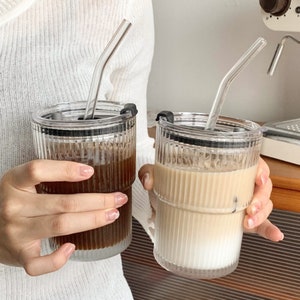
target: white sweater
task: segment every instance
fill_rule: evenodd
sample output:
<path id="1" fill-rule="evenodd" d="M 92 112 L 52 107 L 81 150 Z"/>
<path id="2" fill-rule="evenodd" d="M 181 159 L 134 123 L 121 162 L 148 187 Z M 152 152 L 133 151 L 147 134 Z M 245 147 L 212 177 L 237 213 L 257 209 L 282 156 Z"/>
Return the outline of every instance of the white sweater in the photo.
<path id="1" fill-rule="evenodd" d="M 151 0 L 0 0 L 0 129 L 1 133 L 0 154 L 0 174 L 13 167 L 34 158 L 30 126 L 30 112 L 38 108 L 61 102 L 82 100 L 87 98 L 95 65 L 100 55 L 113 33 L 124 18 L 128 19 L 134 23 L 126 38 L 107 66 L 102 81 L 99 98 L 124 102 L 135 102 L 138 108 L 137 127 L 137 169 L 146 162 L 152 163 L 154 158 L 153 141 L 147 136 L 146 92 L 153 51 L 154 32 Z M 12 300 L 17 299 L 73 299 L 132 299 L 131 292 L 123 275 L 120 255 L 110 259 L 92 262 L 79 262 L 69 261 L 66 266 L 56 272 L 36 277 L 29 277 L 22 268 L 12 267 L 0 264 L 0 298 Z M 151 211 L 147 193 L 143 189 L 140 183 L 136 180 L 133 193 L 133 213 L 150 235 L 149 222 Z"/>

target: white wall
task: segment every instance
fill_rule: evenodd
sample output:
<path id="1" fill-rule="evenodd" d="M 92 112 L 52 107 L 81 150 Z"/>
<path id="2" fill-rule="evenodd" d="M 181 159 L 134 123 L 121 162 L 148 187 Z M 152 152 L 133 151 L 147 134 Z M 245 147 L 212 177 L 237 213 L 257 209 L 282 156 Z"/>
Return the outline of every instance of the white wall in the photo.
<path id="1" fill-rule="evenodd" d="M 240 74 L 231 85 L 222 111 L 222 115 L 252 119 L 258 121 L 280 120 L 300 117 L 300 46 L 291 41 L 287 43 L 277 69 L 273 77 L 267 76 L 267 70 L 274 53 L 277 44 L 286 33 L 270 31 L 263 23 L 258 0 L 153 0 L 156 29 L 156 44 L 155 53 L 148 91 L 148 107 L 150 111 L 159 111 L 164 109 L 176 111 L 194 111 L 209 112 L 211 106 L 222 78 L 240 57 L 260 35 L 267 40 L 268 44 Z M 296 38 L 300 38 L 300 33 L 292 33 Z"/>

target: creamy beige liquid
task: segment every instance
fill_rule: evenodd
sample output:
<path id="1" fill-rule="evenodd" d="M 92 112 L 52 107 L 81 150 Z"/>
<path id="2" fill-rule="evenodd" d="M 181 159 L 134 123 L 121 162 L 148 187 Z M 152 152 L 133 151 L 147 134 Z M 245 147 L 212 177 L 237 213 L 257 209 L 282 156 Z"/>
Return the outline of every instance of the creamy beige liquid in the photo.
<path id="1" fill-rule="evenodd" d="M 187 171 L 166 167 L 156 162 L 155 169 L 155 192 L 158 196 L 158 203 L 156 221 L 155 244 L 155 253 L 164 260 L 181 267 L 195 269 L 219 269 L 224 268 L 237 262 L 239 258 L 240 249 L 243 232 L 242 223 L 246 208 L 251 200 L 255 183 L 256 165 L 250 168 L 236 171 L 224 172 L 199 172 Z"/>

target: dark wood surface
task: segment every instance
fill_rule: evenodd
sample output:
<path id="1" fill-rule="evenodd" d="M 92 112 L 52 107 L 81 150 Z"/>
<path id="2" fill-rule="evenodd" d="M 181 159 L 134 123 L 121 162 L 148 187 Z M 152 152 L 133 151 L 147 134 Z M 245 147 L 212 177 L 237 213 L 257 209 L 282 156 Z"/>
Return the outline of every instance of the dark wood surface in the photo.
<path id="1" fill-rule="evenodd" d="M 270 175 L 273 184 L 273 188 L 271 198 L 273 202 L 275 208 L 289 211 L 300 212 L 300 166 L 267 157 L 263 157 L 269 166 L 270 168 Z"/>
<path id="2" fill-rule="evenodd" d="M 300 223 L 299 214 L 290 212 L 274 210 L 270 218 L 285 234 L 285 240 L 279 243 L 274 243 L 252 234 L 244 234 L 240 260 L 237 269 L 229 275 L 222 278 L 211 280 L 194 280 L 178 276 L 163 269 L 155 260 L 153 254 L 153 244 L 139 223 L 134 219 L 133 224 L 133 240 L 129 248 L 122 253 L 124 273 L 133 294 L 134 300 L 300 300 Z"/>

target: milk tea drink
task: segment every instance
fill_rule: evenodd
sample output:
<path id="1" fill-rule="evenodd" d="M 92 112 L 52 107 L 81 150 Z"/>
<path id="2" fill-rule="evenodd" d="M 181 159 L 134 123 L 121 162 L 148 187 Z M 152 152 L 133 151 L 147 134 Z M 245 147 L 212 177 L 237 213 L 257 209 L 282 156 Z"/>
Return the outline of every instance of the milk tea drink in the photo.
<path id="1" fill-rule="evenodd" d="M 157 128 L 156 145 L 155 177 L 154 191 L 157 196 L 157 206 L 155 226 L 155 232 L 154 255 L 159 264 L 168 270 L 186 277 L 207 279 L 224 276 L 234 271 L 238 264 L 243 233 L 243 221 L 245 210 L 252 198 L 260 150 L 262 134 L 259 126 L 252 122 L 221 117 L 218 122 L 216 130 L 211 132 L 203 130 L 207 119 L 207 115 L 187 113 L 172 114 L 169 122 L 170 114 L 160 114 Z"/>
<path id="2" fill-rule="evenodd" d="M 65 103 L 41 110 L 33 114 L 32 127 L 35 149 L 37 157 L 42 159 L 67 160 L 84 163 L 94 167 L 94 174 L 90 179 L 80 182 L 42 182 L 39 187 L 39 192 L 51 194 L 95 193 L 107 193 L 119 191 L 128 195 L 128 202 L 119 208 L 120 216 L 114 223 L 96 229 L 64 236 L 52 237 L 49 242 L 53 251 L 68 241 L 76 245 L 76 250 L 71 259 L 80 260 L 94 260 L 107 258 L 118 254 L 127 248 L 131 241 L 132 207 L 132 185 L 135 179 L 136 147 L 135 121 L 136 109 L 134 105 L 123 105 L 114 102 L 98 101 L 96 109 L 95 118 L 91 120 L 83 120 L 86 102 Z"/>

